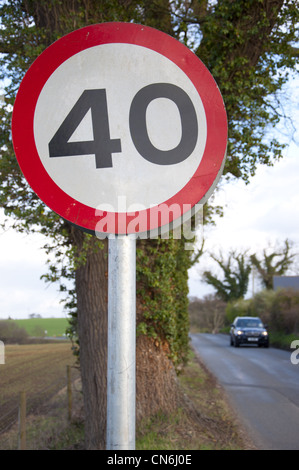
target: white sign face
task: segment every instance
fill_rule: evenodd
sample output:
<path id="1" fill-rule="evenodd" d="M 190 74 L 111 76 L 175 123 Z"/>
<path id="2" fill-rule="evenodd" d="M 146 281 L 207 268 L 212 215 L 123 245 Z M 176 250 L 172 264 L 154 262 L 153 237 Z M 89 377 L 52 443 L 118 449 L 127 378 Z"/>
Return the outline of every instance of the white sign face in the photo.
<path id="1" fill-rule="evenodd" d="M 115 22 L 89 26 L 73 32 L 61 38 L 44 51 L 30 67 L 21 83 L 13 109 L 12 130 L 14 147 L 21 170 L 34 191 L 49 207 L 70 222 L 92 233 L 98 232 L 105 236 L 111 234 L 155 234 L 168 224 L 178 225 L 193 213 L 198 202 L 205 202 L 213 190 L 222 172 L 225 158 L 227 138 L 227 120 L 223 101 L 216 83 L 204 64 L 185 46 L 170 36 L 154 29 L 135 24 Z"/>
<path id="2" fill-rule="evenodd" d="M 78 201 L 93 208 L 105 205 L 118 209 L 120 199 L 124 202 L 121 211 L 127 212 L 130 207 L 138 205 L 146 209 L 164 202 L 180 191 L 188 182 L 197 169 L 205 148 L 207 129 L 205 113 L 199 94 L 186 74 L 175 64 L 162 55 L 150 49 L 130 44 L 105 44 L 90 48 L 78 53 L 67 60 L 52 74 L 45 84 L 37 102 L 34 118 L 34 135 L 38 153 L 47 172 L 56 184 L 64 191 Z M 153 84 L 162 84 L 173 85 L 184 91 L 192 101 L 196 115 L 198 126 L 198 133 L 195 146 L 191 154 L 178 163 L 158 164 L 148 160 L 139 152 L 134 144 L 130 128 L 129 115 L 134 98 L 138 92 Z M 96 168 L 95 154 L 74 155 L 64 156 L 58 158 L 49 158 L 49 143 L 63 122 L 84 92 L 90 90 L 102 90 L 107 102 L 107 117 L 110 135 L 110 139 L 117 139 L 118 147 L 111 157 L 111 167 Z M 153 148 L 163 152 L 177 148 L 182 138 L 182 120 L 176 102 L 166 97 L 158 97 L 151 100 L 146 109 L 146 131 Z M 93 122 L 91 109 L 86 105 L 87 112 L 82 114 L 82 118 L 67 142 L 79 142 L 94 141 Z M 96 98 L 91 97 L 91 102 L 95 103 Z M 106 110 L 102 109 L 103 116 Z"/>

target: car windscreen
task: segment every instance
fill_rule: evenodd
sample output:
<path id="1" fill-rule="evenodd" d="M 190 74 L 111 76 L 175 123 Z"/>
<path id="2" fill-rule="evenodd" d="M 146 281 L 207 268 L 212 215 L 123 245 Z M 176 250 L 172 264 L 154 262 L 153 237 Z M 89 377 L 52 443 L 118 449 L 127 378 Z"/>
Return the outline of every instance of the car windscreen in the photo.
<path id="1" fill-rule="evenodd" d="M 257 328 L 262 328 L 263 326 L 262 322 L 260 320 L 256 319 L 239 319 L 236 324 L 237 327 L 246 328 L 246 327 Z"/>

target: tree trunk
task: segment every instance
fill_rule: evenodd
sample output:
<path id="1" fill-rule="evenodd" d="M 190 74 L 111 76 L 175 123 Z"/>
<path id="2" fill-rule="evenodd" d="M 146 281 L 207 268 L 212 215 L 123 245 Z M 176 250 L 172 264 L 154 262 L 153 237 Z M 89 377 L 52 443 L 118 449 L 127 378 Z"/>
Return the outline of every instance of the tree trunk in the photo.
<path id="1" fill-rule="evenodd" d="M 85 445 L 87 450 L 106 449 L 106 426 L 107 360 L 107 244 L 105 240 L 103 248 L 97 247 L 97 241 L 95 237 L 88 242 L 93 247 L 88 250 L 85 263 L 80 265 L 76 271 L 76 288 L 77 298 L 78 332 L 80 351 L 80 365 L 82 381 L 85 419 Z M 76 229 L 74 237 L 79 253 L 83 246 L 84 234 Z"/>
<path id="2" fill-rule="evenodd" d="M 144 335 L 137 337 L 136 362 L 136 415 L 137 423 L 144 419 L 151 417 L 160 412 L 167 414 L 174 412 L 179 403 L 179 392 L 177 383 L 176 374 L 174 367 L 167 355 L 168 351 L 168 346 Z"/>

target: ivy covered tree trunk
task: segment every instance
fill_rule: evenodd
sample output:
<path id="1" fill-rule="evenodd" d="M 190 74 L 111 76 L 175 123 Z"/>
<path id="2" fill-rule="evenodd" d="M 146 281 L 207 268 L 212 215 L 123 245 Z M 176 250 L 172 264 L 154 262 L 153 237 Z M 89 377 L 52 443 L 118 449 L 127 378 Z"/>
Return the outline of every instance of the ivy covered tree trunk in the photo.
<path id="1" fill-rule="evenodd" d="M 190 252 L 184 250 L 184 239 L 176 240 L 171 239 L 143 240 L 138 242 L 137 247 L 137 401 L 137 417 L 151 416 L 159 411 L 166 413 L 173 412 L 178 405 L 180 397 L 176 377 L 176 370 L 186 361 L 189 349 L 188 338 L 189 327 L 188 308 L 188 270 L 190 266 Z"/>

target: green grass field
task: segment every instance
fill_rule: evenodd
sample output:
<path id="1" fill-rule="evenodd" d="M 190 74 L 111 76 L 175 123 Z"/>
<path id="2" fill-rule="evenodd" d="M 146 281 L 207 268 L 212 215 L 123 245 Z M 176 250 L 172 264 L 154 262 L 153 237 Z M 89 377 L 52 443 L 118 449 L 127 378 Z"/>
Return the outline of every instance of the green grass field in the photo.
<path id="1" fill-rule="evenodd" d="M 19 327 L 23 328 L 27 331 L 30 336 L 35 336 L 42 337 L 40 336 L 53 337 L 60 337 L 64 335 L 66 330 L 68 326 L 68 322 L 67 318 L 32 318 L 28 319 L 13 320 Z"/>

